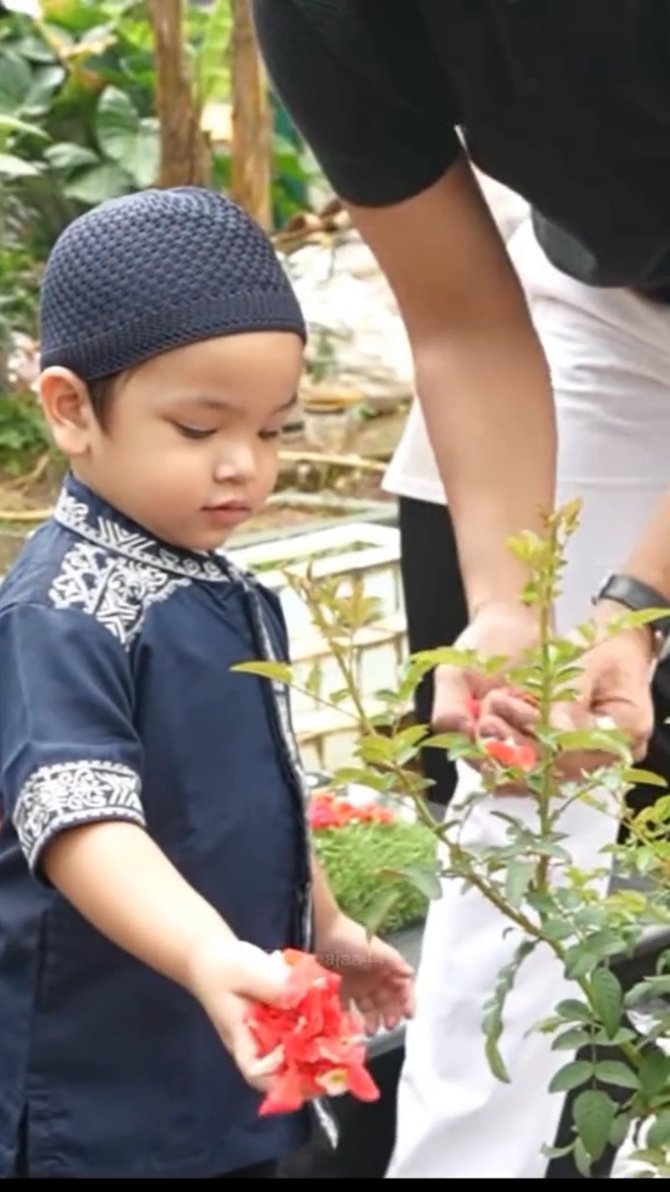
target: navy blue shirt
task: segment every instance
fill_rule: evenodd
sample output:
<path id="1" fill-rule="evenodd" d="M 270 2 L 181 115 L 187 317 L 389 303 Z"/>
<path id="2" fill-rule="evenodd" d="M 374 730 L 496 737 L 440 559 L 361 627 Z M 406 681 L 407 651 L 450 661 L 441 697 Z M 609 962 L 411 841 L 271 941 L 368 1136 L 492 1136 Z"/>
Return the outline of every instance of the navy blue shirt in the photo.
<path id="1" fill-rule="evenodd" d="M 201 1007 L 188 993 L 120 950 L 88 924 L 42 876 L 39 863 L 46 843 L 68 827 L 116 819 L 142 825 L 188 881 L 218 909 L 239 936 L 267 950 L 309 943 L 309 868 L 302 784 L 284 686 L 230 670 L 237 661 L 287 655 L 286 631 L 276 598 L 220 556 L 168 548 L 68 477 L 52 519 L 30 540 L 0 589 L 0 796 L 4 818 L 0 835 L 0 1178 L 14 1173 L 19 1133 L 23 1133 L 30 1177 L 203 1178 L 277 1157 L 305 1141 L 306 1116 L 258 1118 L 259 1096 L 244 1083 Z"/>

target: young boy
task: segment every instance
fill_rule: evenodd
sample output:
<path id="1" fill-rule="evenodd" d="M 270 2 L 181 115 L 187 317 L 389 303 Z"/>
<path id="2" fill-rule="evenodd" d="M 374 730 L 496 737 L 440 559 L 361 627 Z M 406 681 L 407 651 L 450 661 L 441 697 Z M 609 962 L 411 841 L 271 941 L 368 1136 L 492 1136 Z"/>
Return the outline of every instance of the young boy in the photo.
<path id="1" fill-rule="evenodd" d="M 0 589 L 0 793 L 4 815 L 0 845 L 0 1177 L 194 1178 L 272 1175 L 275 1161 L 306 1139 L 306 1114 L 259 1118 L 259 1090 L 270 1087 L 273 1074 L 256 1055 L 244 1018 L 247 997 L 282 998 L 285 968 L 269 953 L 286 946 L 310 947 L 340 959 L 346 989 L 364 1011 L 370 1031 L 410 1012 L 410 971 L 398 954 L 339 913 L 310 855 L 303 811 L 304 792 L 284 687 L 230 669 L 244 659 L 287 657 L 286 633 L 277 599 L 215 552 L 233 529 L 260 507 L 274 486 L 281 423 L 295 401 L 306 331 L 297 303 L 268 240 L 251 219 L 226 199 L 204 189 L 178 188 L 114 200 L 75 221 L 59 238 L 45 272 L 41 312 L 41 401 L 54 438 L 71 465 L 53 517 L 29 542 Z"/>

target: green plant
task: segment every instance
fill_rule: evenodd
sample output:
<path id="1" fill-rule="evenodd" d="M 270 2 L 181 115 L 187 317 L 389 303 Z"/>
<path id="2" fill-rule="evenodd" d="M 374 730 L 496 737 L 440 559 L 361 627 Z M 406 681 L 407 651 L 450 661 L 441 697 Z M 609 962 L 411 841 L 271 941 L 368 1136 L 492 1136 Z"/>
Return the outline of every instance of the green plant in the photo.
<path id="1" fill-rule="evenodd" d="M 331 828 L 323 828 L 313 833 L 315 851 L 324 868 L 334 895 L 342 910 L 361 923 L 367 922 L 374 913 L 378 913 L 379 873 L 397 873 L 413 866 L 419 871 L 428 873 L 434 860 L 435 837 L 423 824 L 398 821 L 393 823 L 353 823 Z M 387 934 L 424 919 L 429 899 L 428 894 L 416 885 L 404 883 L 398 897 L 394 899 L 380 925 Z"/>
<path id="2" fill-rule="evenodd" d="M 16 192 L 34 215 L 32 231 L 44 253 L 63 226 L 84 208 L 149 185 L 156 179 L 159 153 L 153 35 L 145 0 L 42 0 L 39 19 L 10 13 L 0 24 L 0 181 Z M 186 49 L 199 108 L 205 114 L 209 106 L 228 105 L 231 93 L 229 48 L 232 28 L 231 0 L 216 0 L 209 6 L 190 4 L 186 7 Z M 278 225 L 304 206 L 307 183 L 318 175 L 313 159 L 279 109 L 273 141 L 273 210 Z M 212 185 L 226 189 L 230 174 L 230 150 L 226 144 L 212 144 Z"/>
<path id="3" fill-rule="evenodd" d="M 575 997 L 547 1007 L 545 1020 L 527 1026 L 550 1034 L 557 1051 L 585 1050 L 585 1058 L 569 1059 L 553 1079 L 551 1091 L 578 1090 L 573 1106 L 573 1137 L 565 1149 L 585 1176 L 607 1148 L 645 1127 L 646 1137 L 637 1154 L 641 1175 L 670 1175 L 670 1054 L 670 1008 L 663 997 L 670 993 L 670 949 L 660 956 L 656 973 L 625 993 L 612 968 L 612 956 L 634 952 L 648 926 L 670 924 L 670 840 L 670 794 L 637 815 L 626 807 L 626 795 L 638 782 L 665 787 L 664 781 L 634 767 L 626 738 L 612 725 L 577 731 L 556 728 L 551 715 L 555 704 L 571 700 L 582 657 L 596 642 L 596 625 L 584 622 L 576 640 L 559 638 L 552 629 L 552 607 L 558 592 L 568 539 L 578 527 L 579 505 L 574 503 L 546 516 L 544 534 L 525 533 L 509 545 L 529 569 L 524 601 L 537 609 L 539 641 L 518 664 L 506 667 L 506 679 L 537 705 L 538 719 L 533 746 L 468 738 L 460 734 L 431 734 L 428 725 L 405 724 L 407 708 L 418 681 L 437 664 L 445 663 L 499 672 L 507 659 L 479 660 L 472 652 L 446 648 L 417 654 L 403 667 L 396 690 L 377 693 L 383 712 L 371 717 L 357 688 L 353 639 L 372 613 L 374 602 L 355 586 L 344 593 L 338 582 L 289 572 L 289 581 L 301 594 L 341 673 L 340 689 L 317 697 L 349 714 L 358 726 L 357 763 L 331 776 L 334 785 L 356 782 L 409 805 L 440 846 L 429 872 L 404 865 L 379 874 L 380 895 L 368 915 L 375 927 L 389 913 L 407 883 L 432 896 L 440 896 L 440 878 L 454 879 L 478 890 L 514 927 L 519 946 L 483 1006 L 484 1043 L 490 1067 L 499 1080 L 509 1080 L 500 1051 L 506 998 L 524 961 L 540 944 L 550 949 L 577 990 Z M 426 747 L 445 749 L 452 758 L 468 758 L 481 766 L 479 786 L 458 812 L 437 821 L 424 798 L 429 782 L 416 770 L 417 755 Z M 566 810 L 578 799 L 626 824 L 626 842 L 606 848 L 592 872 L 576 866 L 561 822 Z M 501 801 L 495 814 L 506 827 L 504 843 L 472 850 L 463 844 L 462 826 L 476 804 L 508 782 L 522 783 L 537 808 L 534 825 L 513 815 Z M 562 777 L 560 760 L 570 750 L 596 752 L 604 762 L 571 782 Z M 237 668 L 291 684 L 294 680 L 290 665 L 248 662 Z M 615 858 L 620 874 L 633 886 L 602 894 L 602 876 Z M 607 632 L 646 623 L 653 612 L 619 616 Z"/>
<path id="4" fill-rule="evenodd" d="M 13 331 L 21 330 L 33 336 L 36 332 L 39 291 L 39 270 L 27 243 L 27 231 L 24 211 L 15 197 L 0 190 L 0 393 L 8 387 L 7 365 Z"/>
<path id="5" fill-rule="evenodd" d="M 14 16 L 0 27 L 0 114 L 16 117 L 21 123 L 11 131 L 11 154 L 0 160 L 5 185 L 11 185 L 44 224 L 43 239 L 45 250 L 64 224 L 84 207 L 153 182 L 157 165 L 157 124 L 153 116 L 153 69 L 150 27 L 142 4 L 119 0 L 66 0 L 44 0 L 40 19 Z"/>
<path id="6" fill-rule="evenodd" d="M 52 448 L 52 444 L 47 427 L 36 400 L 30 395 L 4 395 L 0 392 L 0 467 L 12 474 L 18 474 L 25 465 Z"/>

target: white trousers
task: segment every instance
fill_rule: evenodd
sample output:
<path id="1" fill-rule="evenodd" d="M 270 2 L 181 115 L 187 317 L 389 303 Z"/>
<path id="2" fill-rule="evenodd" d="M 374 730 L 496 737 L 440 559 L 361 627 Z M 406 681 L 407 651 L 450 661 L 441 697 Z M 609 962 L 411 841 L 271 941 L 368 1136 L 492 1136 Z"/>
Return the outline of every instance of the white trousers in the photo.
<path id="1" fill-rule="evenodd" d="M 570 1058 L 566 1052 L 552 1053 L 550 1038 L 527 1029 L 549 1014 L 560 999 L 574 993 L 548 949 L 538 949 L 525 963 L 507 1000 L 502 1050 L 512 1081 L 502 1085 L 490 1073 L 484 1053 L 482 1007 L 502 966 L 510 959 L 517 941 L 502 918 L 479 894 L 449 880 L 429 912 L 417 982 L 417 1015 L 407 1030 L 406 1056 L 399 1089 L 397 1139 L 387 1178 L 544 1178 L 547 1167 L 541 1144 L 553 1144 L 564 1099 L 547 1091 L 553 1072 Z M 659 495 L 670 485 L 670 309 L 647 303 L 627 291 L 591 289 L 564 276 L 547 262 L 527 221 L 517 230 L 508 248 L 527 292 L 532 314 L 551 368 L 559 428 L 559 503 L 578 495 L 583 503 L 581 527 L 572 541 L 558 616 L 562 631 L 588 616 L 590 597 L 609 570 L 620 568 Z M 570 848 L 579 867 L 594 868 L 601 848 L 616 835 L 612 819 L 579 804 L 572 807 L 561 825 L 570 833 Z M 490 815 L 491 801 L 480 804 L 467 829 L 470 843 L 500 841 L 503 825 Z M 505 811 L 528 820 L 534 813 L 528 800 L 505 798 Z M 473 775 L 464 768 L 455 802 L 472 789 Z"/>

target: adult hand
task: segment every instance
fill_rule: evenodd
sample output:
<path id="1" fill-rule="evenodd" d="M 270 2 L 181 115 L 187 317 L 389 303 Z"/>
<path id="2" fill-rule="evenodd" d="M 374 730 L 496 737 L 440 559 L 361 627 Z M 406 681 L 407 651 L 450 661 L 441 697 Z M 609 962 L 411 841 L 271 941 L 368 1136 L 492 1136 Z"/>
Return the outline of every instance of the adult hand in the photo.
<path id="1" fill-rule="evenodd" d="M 556 704 L 553 710 L 553 723 L 561 729 L 596 729 L 603 719 L 625 734 L 634 760 L 639 762 L 645 755 L 654 724 L 651 682 L 654 643 L 648 627 L 624 629 L 612 634 L 606 634 L 607 626 L 626 611 L 614 602 L 602 601 L 596 609 L 595 622 L 599 632 L 597 642 L 582 658 L 582 676 L 574 682 L 575 702 Z M 480 725 L 487 734 L 503 737 L 511 735 L 517 740 L 531 740 L 537 720 L 537 711 L 509 691 L 496 689 L 487 695 L 482 706 Z M 611 762 L 612 756 L 603 750 L 576 750 L 564 752 L 560 760 L 560 772 L 567 780 Z"/>
<path id="2" fill-rule="evenodd" d="M 435 732 L 462 732 L 473 738 L 478 728 L 475 709 L 487 694 L 498 688 L 504 688 L 506 669 L 521 660 L 525 652 L 536 644 L 538 633 L 537 612 L 521 603 L 505 603 L 501 602 L 484 605 L 454 644 L 454 648 L 474 651 L 482 661 L 498 658 L 506 659 L 495 672 L 490 674 L 476 668 L 462 668 L 451 665 L 441 665 L 435 671 L 432 725 Z"/>

